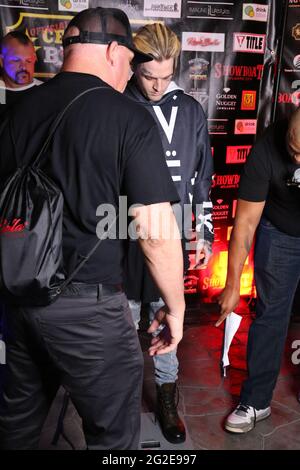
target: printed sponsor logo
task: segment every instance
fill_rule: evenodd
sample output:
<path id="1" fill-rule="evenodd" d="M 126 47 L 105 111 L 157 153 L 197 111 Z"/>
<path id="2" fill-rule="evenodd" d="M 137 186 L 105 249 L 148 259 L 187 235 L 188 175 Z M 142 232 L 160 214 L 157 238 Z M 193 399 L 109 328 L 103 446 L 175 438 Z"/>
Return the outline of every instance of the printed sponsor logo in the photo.
<path id="1" fill-rule="evenodd" d="M 235 125 L 234 134 L 256 134 L 257 123 L 257 119 L 236 119 L 235 121 Z"/>
<path id="2" fill-rule="evenodd" d="M 299 72 L 300 68 L 300 54 L 298 54 L 293 58 L 292 63 L 292 68 L 284 68 L 284 72 L 291 73 L 291 72 L 296 73 L 294 72 Z"/>
<path id="3" fill-rule="evenodd" d="M 268 5 L 259 4 L 253 3 L 247 3 L 243 4 L 243 12 L 242 19 L 245 20 L 249 20 L 263 22 L 267 22 L 268 16 Z"/>
<path id="4" fill-rule="evenodd" d="M 207 105 L 209 97 L 206 90 L 196 89 L 192 89 L 187 93 L 199 102 L 204 109 Z"/>
<path id="5" fill-rule="evenodd" d="M 217 93 L 216 96 L 216 109 L 219 110 L 224 110 L 229 111 L 227 110 L 232 110 L 232 111 L 236 109 L 237 99 L 237 95 L 233 93 L 228 93 L 230 92 L 230 88 L 224 88 L 222 93 Z"/>
<path id="6" fill-rule="evenodd" d="M 205 276 L 202 283 L 201 290 L 213 289 L 217 289 L 225 287 L 224 286 L 224 280 L 222 279 L 217 275 L 213 274 L 211 277 Z"/>
<path id="7" fill-rule="evenodd" d="M 299 7 L 300 5 L 300 0 L 289 0 L 289 7 Z"/>
<path id="8" fill-rule="evenodd" d="M 70 11 L 79 12 L 89 7 L 89 0 L 58 0 L 58 7 L 59 11 Z"/>
<path id="9" fill-rule="evenodd" d="M 212 188 L 218 187 L 221 188 L 225 189 L 232 188 L 237 188 L 239 184 L 240 179 L 240 175 L 238 174 L 227 174 L 223 175 L 215 175 L 213 180 L 212 183 Z"/>
<path id="10" fill-rule="evenodd" d="M 256 106 L 256 91 L 252 90 L 243 90 L 242 93 L 241 106 L 241 110 L 247 110 L 252 111 L 250 110 L 255 110 Z"/>
<path id="11" fill-rule="evenodd" d="M 265 41 L 266 35 L 262 34 L 256 34 L 244 33 L 238 32 L 240 33 L 233 33 L 233 51 L 238 52 L 254 53 L 258 53 L 263 54 L 265 50 Z"/>
<path id="12" fill-rule="evenodd" d="M 182 0 L 173 1 L 175 0 L 144 0 L 144 16 L 156 17 L 179 18 L 181 17 L 181 6 Z"/>
<path id="13" fill-rule="evenodd" d="M 191 80 L 200 81 L 207 80 L 208 76 L 209 68 L 209 61 L 206 60 L 201 58 L 197 58 L 189 60 L 189 77 Z"/>
<path id="14" fill-rule="evenodd" d="M 300 40 L 300 23 L 297 23 L 292 29 L 292 37 L 296 40 Z"/>
<path id="15" fill-rule="evenodd" d="M 296 90 L 296 91 L 292 93 L 284 92 L 280 92 L 278 95 L 278 100 L 277 98 L 278 103 L 283 104 L 294 104 L 295 106 L 299 106 L 300 104 L 300 90 Z"/>
<path id="16" fill-rule="evenodd" d="M 226 151 L 226 164 L 236 164 L 245 163 L 248 156 L 251 150 L 252 146 L 251 145 L 248 145 L 244 146 L 227 146 Z"/>
<path id="17" fill-rule="evenodd" d="M 234 3 L 226 2 L 218 2 L 217 4 L 213 2 L 191 1 L 187 1 L 187 18 L 217 19 L 220 20 L 234 20 Z"/>
<path id="18" fill-rule="evenodd" d="M 24 222 L 19 218 L 15 218 L 11 221 L 6 220 L 8 219 L 0 219 L 0 234 L 6 233 L 10 233 L 23 232 L 28 224 L 26 221 Z"/>
<path id="19" fill-rule="evenodd" d="M 214 135 L 224 135 L 228 134 L 228 119 L 209 119 L 207 120 L 208 124 L 208 130 L 209 134 Z"/>
<path id="20" fill-rule="evenodd" d="M 48 10 L 48 1 L 46 0 L 7 0 L 3 1 L 0 0 L 0 7 L 19 7 L 23 9 L 47 10 Z"/>
<path id="21" fill-rule="evenodd" d="M 250 80 L 255 79 L 260 80 L 262 76 L 263 68 L 263 64 L 251 65 L 225 65 L 221 63 L 216 63 L 214 67 L 214 77 L 217 78 L 226 77 L 232 80 Z"/>
<path id="22" fill-rule="evenodd" d="M 299 54 L 295 56 L 293 60 L 293 65 L 295 68 L 295 69 L 299 70 L 300 68 L 300 56 Z"/>
<path id="23" fill-rule="evenodd" d="M 116 5 L 116 0 L 107 0 L 105 3 L 105 7 L 113 7 L 121 9 L 129 15 L 129 18 L 131 18 L 130 14 L 131 15 L 135 15 L 137 12 L 141 12 L 143 8 L 142 2 L 138 0 L 126 0 L 126 2 L 119 1 Z"/>
<path id="24" fill-rule="evenodd" d="M 223 52 L 225 47 L 225 34 L 221 33 L 213 33 L 191 32 L 182 32 L 182 51 L 196 51 L 219 52 Z"/>
<path id="25" fill-rule="evenodd" d="M 215 202 L 217 203 L 213 205 L 213 210 L 212 217 L 214 221 L 217 220 L 226 220 L 228 219 L 229 211 L 229 204 L 225 203 L 224 203 L 223 199 L 219 199 Z"/>

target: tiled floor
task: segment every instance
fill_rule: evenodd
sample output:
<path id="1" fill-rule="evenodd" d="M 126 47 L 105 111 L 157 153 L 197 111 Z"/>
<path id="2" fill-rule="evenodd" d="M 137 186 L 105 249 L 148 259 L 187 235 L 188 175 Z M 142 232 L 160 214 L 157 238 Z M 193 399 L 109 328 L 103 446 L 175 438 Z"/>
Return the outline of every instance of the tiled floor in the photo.
<path id="1" fill-rule="evenodd" d="M 189 444 L 192 449 L 227 450 L 243 449 L 252 450 L 264 449 L 291 450 L 300 450 L 300 404 L 297 400 L 297 393 L 300 388 L 300 367 L 292 364 L 291 357 L 293 353 L 292 344 L 294 340 L 299 340 L 298 349 L 300 345 L 300 322 L 296 315 L 291 322 L 283 364 L 272 402 L 272 416 L 257 425 L 254 430 L 245 435 L 233 435 L 222 430 L 224 419 L 237 401 L 241 383 L 246 374 L 245 363 L 247 332 L 252 319 L 249 314 L 245 314 L 230 351 L 231 366 L 226 378 L 221 378 L 219 362 L 222 339 L 222 330 L 214 327 L 217 316 L 215 307 L 210 304 L 199 304 L 197 300 L 191 299 L 186 317 L 184 337 L 179 347 L 178 354 L 180 362 L 179 388 L 180 394 L 179 408 L 186 424 L 189 436 Z M 140 336 L 145 358 L 145 373 L 143 403 L 143 412 L 148 413 L 154 411 L 155 395 L 152 360 L 147 354 L 148 336 L 142 329 Z M 62 437 L 56 446 L 52 446 L 51 442 L 64 393 L 60 392 L 53 406 L 43 431 L 40 449 L 71 449 Z M 78 450 L 85 447 L 79 419 L 73 407 L 69 406 L 65 422 L 65 433 Z"/>

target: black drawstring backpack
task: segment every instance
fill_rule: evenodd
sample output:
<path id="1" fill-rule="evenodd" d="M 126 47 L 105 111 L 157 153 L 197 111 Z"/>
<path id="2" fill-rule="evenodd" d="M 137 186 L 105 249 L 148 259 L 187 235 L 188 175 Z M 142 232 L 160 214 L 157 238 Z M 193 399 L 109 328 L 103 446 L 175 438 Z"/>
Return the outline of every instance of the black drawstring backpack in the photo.
<path id="1" fill-rule="evenodd" d="M 47 305 L 54 301 L 69 283 L 98 247 L 103 239 L 99 239 L 92 249 L 78 265 L 69 277 L 65 279 L 62 263 L 62 228 L 64 199 L 60 189 L 39 167 L 40 162 L 47 152 L 51 139 L 64 116 L 73 103 L 91 91 L 105 87 L 96 87 L 87 90 L 75 97 L 58 116 L 52 125 L 48 136 L 38 155 L 31 164 L 18 168 L 14 174 L 9 177 L 0 196 L 0 295 L 5 299 L 16 304 L 34 306 Z"/>

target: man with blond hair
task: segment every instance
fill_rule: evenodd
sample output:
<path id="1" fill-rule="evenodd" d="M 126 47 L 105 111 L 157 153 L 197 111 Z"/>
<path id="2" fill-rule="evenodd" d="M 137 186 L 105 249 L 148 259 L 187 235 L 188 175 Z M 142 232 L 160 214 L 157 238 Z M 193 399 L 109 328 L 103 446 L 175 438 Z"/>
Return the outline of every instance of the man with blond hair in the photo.
<path id="1" fill-rule="evenodd" d="M 192 211 L 194 215 L 197 239 L 195 261 L 191 267 L 205 268 L 212 253 L 213 232 L 212 219 L 212 204 L 210 198 L 210 191 L 213 169 L 213 165 L 205 115 L 200 104 L 180 88 L 172 81 L 177 65 L 180 52 L 180 41 L 172 30 L 161 23 L 147 24 L 138 30 L 134 40 L 135 46 L 153 57 L 153 61 L 134 65 L 134 74 L 125 91 L 126 95 L 148 110 L 157 122 L 169 170 L 180 197 L 180 203 L 177 207 L 178 219 L 182 229 L 185 272 L 189 266 L 188 254 L 190 249 L 189 238 L 191 233 Z M 178 375 L 178 360 L 175 350 L 163 356 L 154 356 L 155 376 L 157 392 L 157 413 L 163 433 L 167 440 L 173 443 L 182 443 L 185 439 L 185 427 L 177 412 L 176 382 Z M 126 267 L 126 290 L 136 327 L 139 322 L 142 302 L 147 303 L 151 320 L 155 314 L 160 315 L 160 309 L 164 303 L 158 290 L 151 280 L 138 245 L 130 241 Z M 155 335 L 160 332 L 155 330 L 156 324 L 152 324 L 148 331 Z"/>

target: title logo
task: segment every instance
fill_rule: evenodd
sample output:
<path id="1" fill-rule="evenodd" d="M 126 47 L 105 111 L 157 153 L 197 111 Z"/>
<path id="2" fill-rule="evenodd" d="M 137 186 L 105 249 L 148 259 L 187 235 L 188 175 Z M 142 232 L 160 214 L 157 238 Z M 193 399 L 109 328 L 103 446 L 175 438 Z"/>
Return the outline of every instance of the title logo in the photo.
<path id="1" fill-rule="evenodd" d="M 265 41 L 266 35 L 262 34 L 255 34 L 243 33 L 233 33 L 233 51 L 239 52 L 254 53 L 258 53 L 263 54 L 265 50 Z"/>
<path id="2" fill-rule="evenodd" d="M 245 163 L 248 156 L 252 147 L 251 145 L 246 145 L 244 146 L 227 146 L 226 153 L 226 164 L 236 164 Z"/>

